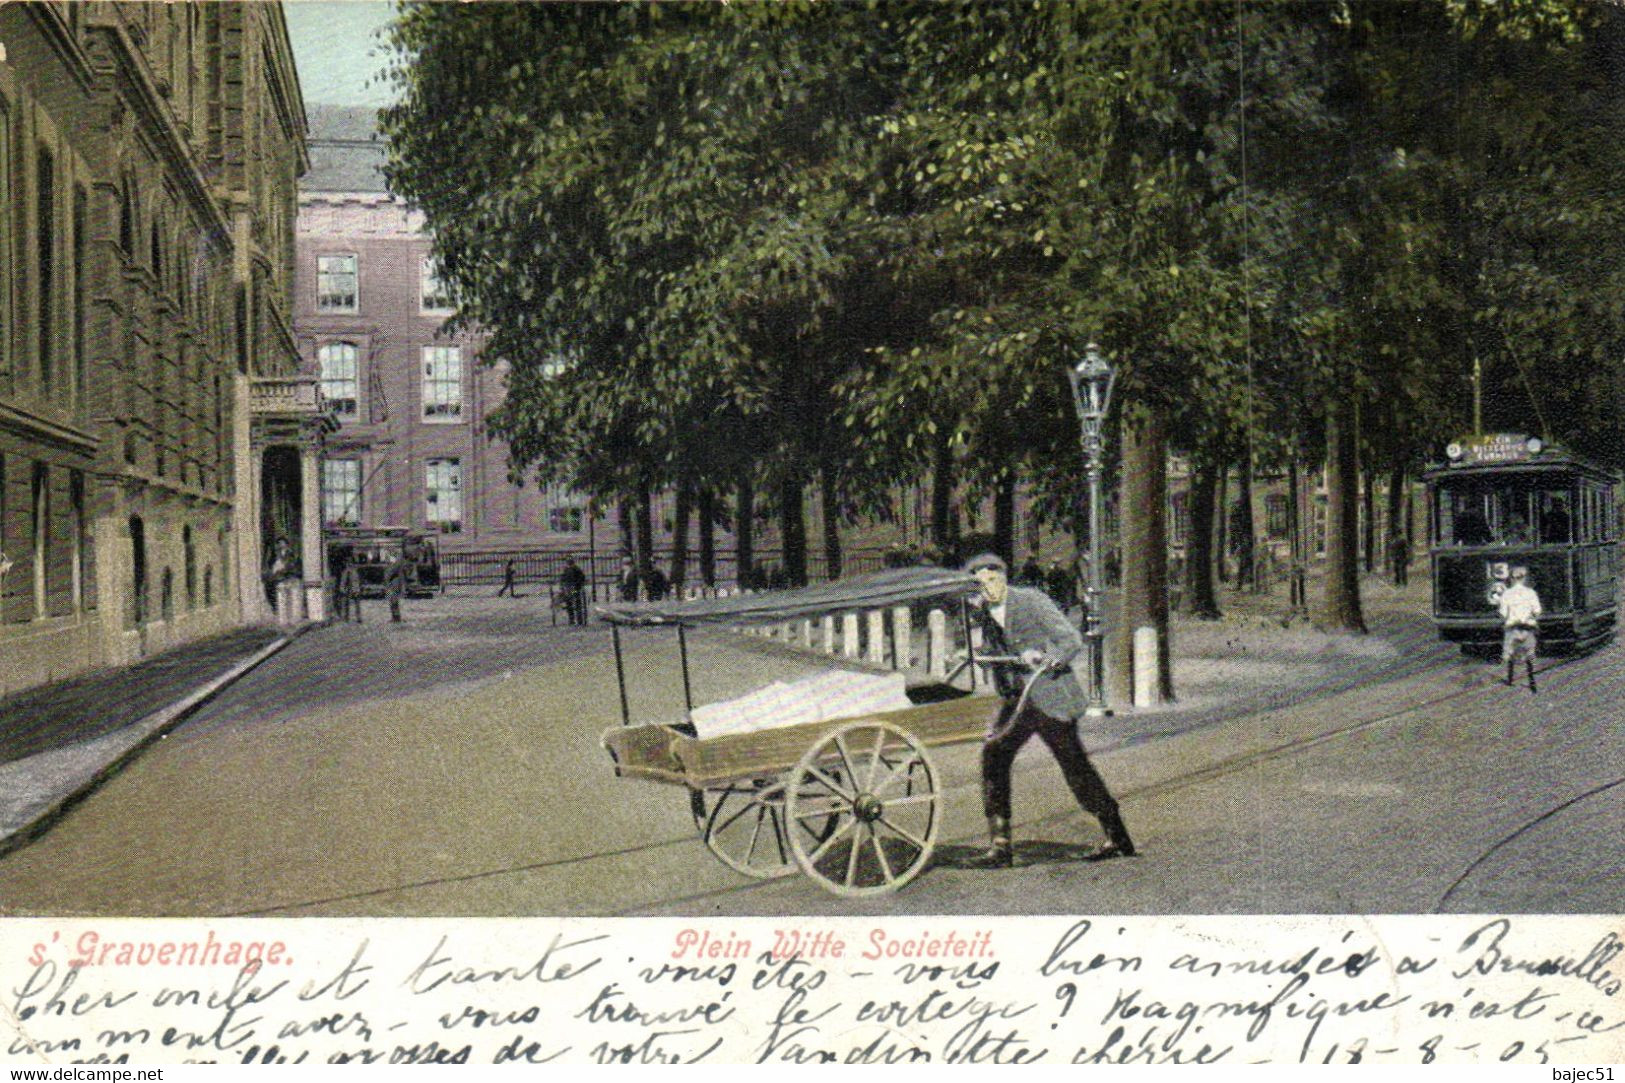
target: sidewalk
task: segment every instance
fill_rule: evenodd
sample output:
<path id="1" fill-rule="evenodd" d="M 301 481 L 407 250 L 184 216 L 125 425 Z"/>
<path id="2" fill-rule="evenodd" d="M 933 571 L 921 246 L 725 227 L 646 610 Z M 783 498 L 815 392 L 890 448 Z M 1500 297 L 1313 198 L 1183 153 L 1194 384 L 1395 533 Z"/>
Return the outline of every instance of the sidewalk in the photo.
<path id="1" fill-rule="evenodd" d="M 284 647 L 305 629 L 250 627 L 184 645 L 127 668 L 102 670 L 0 697 L 0 854 L 32 835 L 60 809 L 94 785 L 149 740 L 172 727 L 203 702 Z"/>

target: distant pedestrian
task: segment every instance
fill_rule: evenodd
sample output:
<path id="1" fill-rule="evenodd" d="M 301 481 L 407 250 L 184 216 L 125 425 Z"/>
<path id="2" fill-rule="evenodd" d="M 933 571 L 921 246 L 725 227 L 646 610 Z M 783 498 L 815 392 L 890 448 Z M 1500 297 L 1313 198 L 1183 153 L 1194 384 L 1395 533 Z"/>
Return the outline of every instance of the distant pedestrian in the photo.
<path id="1" fill-rule="evenodd" d="M 1394 584 L 1398 587 L 1408 586 L 1408 570 L 1411 559 L 1411 548 L 1409 540 L 1403 531 L 1395 531 L 1390 538 L 1390 557 Z"/>
<path id="2" fill-rule="evenodd" d="M 631 556 L 626 554 L 621 561 L 621 565 L 617 580 L 617 589 L 620 600 L 624 602 L 634 602 L 638 600 L 639 586 L 639 579 L 635 565 Z"/>
<path id="3" fill-rule="evenodd" d="M 1071 608 L 1077 600 L 1074 574 L 1058 561 L 1052 561 L 1042 586 L 1053 601 L 1063 610 Z"/>
<path id="4" fill-rule="evenodd" d="M 342 568 L 338 579 L 336 592 L 339 620 L 347 622 L 351 620 L 357 623 L 363 623 L 361 603 L 361 585 L 359 569 L 353 560 L 347 560 Z"/>
<path id="5" fill-rule="evenodd" d="M 513 559 L 509 559 L 504 562 L 503 569 L 503 582 L 497 593 L 498 598 L 506 594 L 511 597 L 517 598 L 518 596 L 515 591 L 515 582 L 516 578 L 515 565 Z"/>
<path id="6" fill-rule="evenodd" d="M 568 623 L 572 625 L 584 625 L 586 621 L 586 600 L 585 596 L 586 576 L 574 558 L 568 558 L 566 564 L 559 577 L 558 584 L 563 597 Z"/>
<path id="7" fill-rule="evenodd" d="M 1511 584 L 1499 595 L 1498 608 L 1504 624 L 1502 656 L 1506 667 L 1505 683 L 1509 686 L 1513 685 L 1516 662 L 1521 657 L 1525 663 L 1530 693 L 1536 692 L 1534 664 L 1538 649 L 1538 620 L 1543 611 L 1539 596 L 1530 585 L 1527 569 L 1519 565 L 1511 570 Z"/>
<path id="8" fill-rule="evenodd" d="M 669 591 L 669 582 L 664 574 L 657 565 L 651 565 L 647 580 L 647 598 L 651 601 L 660 601 L 665 599 Z"/>
<path id="9" fill-rule="evenodd" d="M 1044 574 L 1035 554 L 1029 556 L 1020 569 L 1018 585 L 1042 589 L 1045 585 Z"/>
<path id="10" fill-rule="evenodd" d="M 402 622 L 401 606 L 406 587 L 406 571 L 405 562 L 401 555 L 397 554 L 390 561 L 385 571 L 385 596 L 388 601 L 392 622 Z"/>
<path id="11" fill-rule="evenodd" d="M 286 624 L 293 623 L 296 618 L 298 591 L 298 583 L 301 573 L 300 563 L 288 538 L 279 535 L 268 554 L 263 574 L 268 599 L 279 623 Z"/>

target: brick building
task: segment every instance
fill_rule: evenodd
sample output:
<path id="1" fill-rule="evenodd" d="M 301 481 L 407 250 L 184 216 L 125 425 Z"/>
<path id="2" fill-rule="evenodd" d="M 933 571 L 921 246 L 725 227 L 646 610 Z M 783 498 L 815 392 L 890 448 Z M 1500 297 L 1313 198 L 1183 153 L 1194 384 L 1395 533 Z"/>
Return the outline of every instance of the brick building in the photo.
<path id="1" fill-rule="evenodd" d="M 0 552 L 0 694 L 102 665 L 116 665 L 267 615 L 258 570 L 266 532 L 289 531 L 307 545 L 303 465 L 317 462 L 323 421 L 313 375 L 300 373 L 288 309 L 296 180 L 305 167 L 303 108 L 279 5 L 38 3 L 0 4 Z M 307 592 L 319 605 L 320 561 L 306 569 Z"/>
<path id="2" fill-rule="evenodd" d="M 593 531 L 583 500 L 564 490 L 514 484 L 509 480 L 507 448 L 488 436 L 485 418 L 504 396 L 503 368 L 480 363 L 481 337 L 442 329 L 451 312 L 436 283 L 421 214 L 388 193 L 380 171 L 384 151 L 376 136 L 374 110 L 315 105 L 311 106 L 311 169 L 302 184 L 298 222 L 295 320 L 301 354 L 321 371 L 323 392 L 339 418 L 341 428 L 328 442 L 322 481 L 324 520 L 331 525 L 396 526 L 436 533 L 443 554 L 586 546 Z"/>

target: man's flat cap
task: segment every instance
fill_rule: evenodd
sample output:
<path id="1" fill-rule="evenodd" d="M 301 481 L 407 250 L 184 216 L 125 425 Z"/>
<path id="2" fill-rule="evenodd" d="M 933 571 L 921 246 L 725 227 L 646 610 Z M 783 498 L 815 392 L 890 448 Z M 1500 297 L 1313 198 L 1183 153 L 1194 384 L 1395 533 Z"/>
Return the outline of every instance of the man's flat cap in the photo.
<path id="1" fill-rule="evenodd" d="M 999 555 L 992 553 L 982 553 L 970 559 L 964 566 L 964 572 L 973 573 L 985 568 L 990 568 L 1003 572 L 1007 572 L 1007 564 Z"/>

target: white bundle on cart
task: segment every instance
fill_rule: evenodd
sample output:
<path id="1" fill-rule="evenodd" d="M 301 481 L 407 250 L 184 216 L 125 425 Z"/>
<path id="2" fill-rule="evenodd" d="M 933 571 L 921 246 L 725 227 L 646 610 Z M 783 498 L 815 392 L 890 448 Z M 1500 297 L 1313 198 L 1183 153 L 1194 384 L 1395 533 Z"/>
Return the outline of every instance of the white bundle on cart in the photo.
<path id="1" fill-rule="evenodd" d="M 910 708 L 902 673 L 879 674 L 834 670 L 791 681 L 776 681 L 745 696 L 695 708 L 690 717 L 700 739 L 868 715 Z"/>

